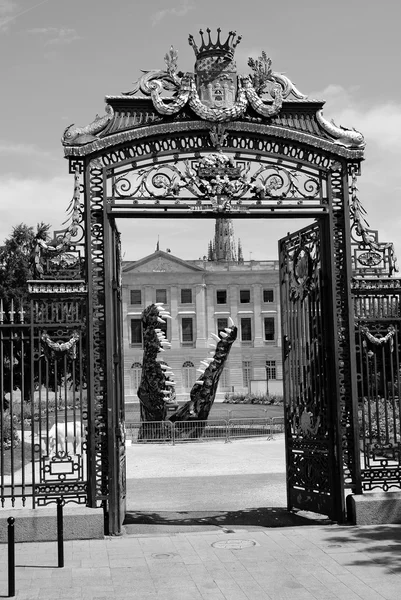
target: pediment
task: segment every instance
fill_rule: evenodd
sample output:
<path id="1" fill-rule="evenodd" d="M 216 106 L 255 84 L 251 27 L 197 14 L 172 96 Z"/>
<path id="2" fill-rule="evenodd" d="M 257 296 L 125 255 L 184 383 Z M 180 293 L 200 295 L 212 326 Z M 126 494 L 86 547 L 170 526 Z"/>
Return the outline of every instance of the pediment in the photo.
<path id="1" fill-rule="evenodd" d="M 161 251 L 157 251 L 152 254 L 138 261 L 123 263 L 123 272 L 128 273 L 139 272 L 143 273 L 168 272 L 177 272 L 181 273 L 199 271 L 203 271 L 203 269 L 166 252 Z"/>

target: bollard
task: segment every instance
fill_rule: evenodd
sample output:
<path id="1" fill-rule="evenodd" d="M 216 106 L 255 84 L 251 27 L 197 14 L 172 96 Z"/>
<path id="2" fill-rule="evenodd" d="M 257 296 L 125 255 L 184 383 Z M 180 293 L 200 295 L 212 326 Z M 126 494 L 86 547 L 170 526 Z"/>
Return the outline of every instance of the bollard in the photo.
<path id="1" fill-rule="evenodd" d="M 8 597 L 15 597 L 15 531 L 14 526 L 15 520 L 12 516 L 7 519 L 8 525 Z"/>
<path id="2" fill-rule="evenodd" d="M 58 567 L 63 569 L 64 565 L 64 555 L 63 524 L 63 499 L 58 497 L 57 502 L 57 532 L 58 554 Z"/>

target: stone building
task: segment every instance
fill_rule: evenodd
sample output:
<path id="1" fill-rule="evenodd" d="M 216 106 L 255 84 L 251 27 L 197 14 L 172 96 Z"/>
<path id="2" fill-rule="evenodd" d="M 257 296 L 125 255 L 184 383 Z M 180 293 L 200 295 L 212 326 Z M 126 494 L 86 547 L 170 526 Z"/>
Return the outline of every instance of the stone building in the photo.
<path id="1" fill-rule="evenodd" d="M 231 219 L 217 219 L 214 240 L 209 243 L 208 256 L 198 260 L 185 260 L 156 248 L 154 253 L 137 261 L 124 261 L 123 266 L 123 312 L 124 334 L 125 390 L 126 401 L 138 401 L 136 391 L 141 377 L 142 345 L 141 315 L 144 308 L 153 302 L 163 302 L 173 318 L 166 324 L 166 334 L 172 348 L 164 352 L 163 359 L 173 370 L 177 400 L 186 400 L 196 379 L 200 361 L 209 355 L 210 332 L 216 333 L 227 325 L 229 315 L 238 327 L 238 337 L 232 348 L 229 359 L 220 380 L 216 401 L 222 400 L 227 392 L 282 393 L 282 370 L 279 291 L 279 266 L 277 260 L 244 261 L 240 241 L 236 249 L 234 242 L 233 227 Z"/>

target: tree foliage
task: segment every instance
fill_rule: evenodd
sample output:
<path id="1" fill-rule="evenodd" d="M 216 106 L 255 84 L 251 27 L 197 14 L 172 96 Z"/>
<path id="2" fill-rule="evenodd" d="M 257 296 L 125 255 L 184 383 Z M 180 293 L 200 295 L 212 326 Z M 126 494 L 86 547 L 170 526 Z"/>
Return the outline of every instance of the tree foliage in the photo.
<path id="1" fill-rule="evenodd" d="M 0 298 L 3 310 L 2 317 L 5 324 L 10 322 L 10 312 L 12 305 L 15 311 L 25 308 L 28 297 L 28 280 L 34 278 L 34 263 L 35 249 L 39 239 L 48 241 L 50 226 L 42 222 L 35 229 L 23 223 L 14 227 L 11 234 L 0 248 Z M 0 366 L 0 373 L 3 395 L 3 405 L 6 409 L 8 404 L 5 398 L 5 394 L 17 388 L 21 389 L 25 400 L 30 400 L 30 387 L 27 383 L 30 379 L 30 372 L 31 366 L 29 358 L 30 346 L 30 341 L 25 339 L 23 344 L 16 333 L 14 333 L 13 343 L 7 343 L 7 333 L 5 333 L 2 348 L 3 362 Z"/>
<path id="2" fill-rule="evenodd" d="M 4 244 L 0 249 L 0 298 L 3 299 L 4 308 L 8 308 L 12 300 L 18 303 L 26 301 L 28 294 L 27 280 L 34 278 L 34 255 L 38 240 L 49 240 L 49 233 L 50 225 L 41 222 L 37 225 L 36 230 L 32 227 L 22 223 L 14 227 L 10 236 L 5 240 Z"/>

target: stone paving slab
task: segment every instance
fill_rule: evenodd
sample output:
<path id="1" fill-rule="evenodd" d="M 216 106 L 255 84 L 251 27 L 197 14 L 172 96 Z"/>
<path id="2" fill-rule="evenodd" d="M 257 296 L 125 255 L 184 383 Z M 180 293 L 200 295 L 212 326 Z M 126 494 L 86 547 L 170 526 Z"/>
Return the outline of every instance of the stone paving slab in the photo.
<path id="1" fill-rule="evenodd" d="M 16 545 L 16 600 L 23 600 L 118 600 L 252 600 L 398 600 L 401 596 L 401 525 L 353 527 L 329 525 L 317 526 L 274 528 L 237 528 L 228 533 L 222 531 L 182 532 L 165 535 L 129 535 L 99 540 L 65 541 L 65 568 L 57 569 L 57 548 L 55 543 L 22 543 Z M 7 597 L 7 548 L 4 544 L 0 549 L 0 597 Z"/>

